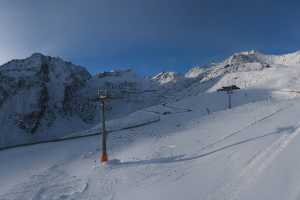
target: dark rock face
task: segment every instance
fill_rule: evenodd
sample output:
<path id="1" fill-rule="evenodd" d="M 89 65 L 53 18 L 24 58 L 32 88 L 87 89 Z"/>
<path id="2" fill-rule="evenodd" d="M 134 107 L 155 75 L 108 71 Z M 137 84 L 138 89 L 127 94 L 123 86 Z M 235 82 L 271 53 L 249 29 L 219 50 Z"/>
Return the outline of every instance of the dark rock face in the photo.
<path id="1" fill-rule="evenodd" d="M 34 134 L 39 127 L 43 118 L 45 115 L 47 111 L 48 107 L 49 96 L 47 88 L 45 85 L 43 85 L 40 92 L 39 93 L 39 97 L 37 101 L 38 105 L 38 106 L 37 110 L 30 112 L 31 113 L 18 114 L 18 118 L 16 122 L 17 126 L 21 129 L 25 130 L 27 132 L 31 132 L 29 133 Z"/>
<path id="2" fill-rule="evenodd" d="M 14 60 L 0 67 L 0 113 L 1 111 L 0 120 L 7 122 L 0 125 L 3 127 L 7 126 L 7 130 L 22 134 L 22 132 L 34 135 L 38 132 L 42 132 L 53 125 L 58 119 L 67 115 L 76 115 L 80 119 L 86 122 L 92 121 L 94 116 L 85 117 L 77 107 L 94 107 L 88 104 L 94 104 L 94 102 L 89 102 L 82 97 L 76 94 L 85 86 L 85 82 L 91 78 L 91 75 L 83 68 L 64 61 L 62 59 L 45 56 L 41 54 L 34 54 L 30 57 L 22 60 Z M 0 131 L 0 135 L 8 133 Z"/>

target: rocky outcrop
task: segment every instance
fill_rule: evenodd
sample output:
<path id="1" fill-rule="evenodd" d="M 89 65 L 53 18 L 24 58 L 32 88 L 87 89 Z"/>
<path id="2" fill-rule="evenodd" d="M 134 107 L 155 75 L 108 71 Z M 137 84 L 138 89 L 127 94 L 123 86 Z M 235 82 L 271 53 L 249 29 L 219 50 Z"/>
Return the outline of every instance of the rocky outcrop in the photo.
<path id="1" fill-rule="evenodd" d="M 82 115 L 77 107 L 86 107 L 87 101 L 82 97 L 76 95 L 84 87 L 86 83 L 92 76 L 83 68 L 61 59 L 42 55 L 43 54 L 34 54 L 28 58 L 19 60 L 14 60 L 0 67 L 0 124 L 2 128 L 0 131 L 1 138 L 16 137 L 17 134 L 28 134 L 32 135 L 39 134 L 49 135 L 49 130 L 58 120 L 70 114 L 84 121 L 88 121 L 92 118 L 87 119 Z M 69 122 L 72 123 L 72 118 Z"/>

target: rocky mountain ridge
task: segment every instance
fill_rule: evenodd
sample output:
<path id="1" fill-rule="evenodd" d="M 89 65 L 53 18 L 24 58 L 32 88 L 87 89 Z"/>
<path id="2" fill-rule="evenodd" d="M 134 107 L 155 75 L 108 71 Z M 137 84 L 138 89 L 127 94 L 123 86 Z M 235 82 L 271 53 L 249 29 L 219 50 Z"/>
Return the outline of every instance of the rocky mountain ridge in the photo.
<path id="1" fill-rule="evenodd" d="M 238 84 L 241 88 L 258 86 L 262 82 L 271 81 L 277 76 L 282 80 L 281 73 L 275 71 L 284 70 L 286 66 L 294 66 L 300 63 L 300 52 L 278 56 L 267 55 L 254 51 L 235 53 L 224 61 L 209 67 L 194 67 L 185 74 L 179 74 L 175 72 L 162 72 L 152 78 L 140 77 L 131 70 L 119 70 L 108 72 L 101 72 L 93 76 L 84 68 L 58 58 L 47 56 L 37 53 L 25 59 L 13 60 L 0 67 L 0 124 L 2 128 L 0 132 L 0 146 L 5 146 L 60 137 L 67 133 L 84 129 L 97 124 L 100 118 L 97 97 L 97 89 L 107 90 L 117 98 L 109 103 L 107 109 L 108 118 L 121 117 L 134 111 L 150 106 L 179 100 L 194 95 L 216 91 L 220 86 L 228 84 Z"/>

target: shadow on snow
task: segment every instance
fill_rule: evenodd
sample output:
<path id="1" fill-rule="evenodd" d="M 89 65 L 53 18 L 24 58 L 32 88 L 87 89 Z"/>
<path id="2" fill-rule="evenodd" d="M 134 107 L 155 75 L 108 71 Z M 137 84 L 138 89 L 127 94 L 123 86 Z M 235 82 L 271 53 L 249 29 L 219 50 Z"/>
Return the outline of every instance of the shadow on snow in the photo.
<path id="1" fill-rule="evenodd" d="M 281 128 L 277 128 L 277 130 L 260 136 L 250 138 L 237 142 L 227 145 L 221 147 L 206 153 L 201 154 L 189 157 L 185 157 L 185 155 L 180 155 L 168 157 L 156 158 L 147 160 L 129 161 L 121 162 L 119 161 L 114 163 L 115 166 L 126 167 L 143 165 L 154 164 L 162 164 L 175 163 L 187 161 L 190 161 L 205 157 L 213 154 L 227 149 L 233 147 L 258 140 L 271 136 L 272 136 L 285 133 L 289 134 L 295 131 L 296 127 L 279 127 Z"/>

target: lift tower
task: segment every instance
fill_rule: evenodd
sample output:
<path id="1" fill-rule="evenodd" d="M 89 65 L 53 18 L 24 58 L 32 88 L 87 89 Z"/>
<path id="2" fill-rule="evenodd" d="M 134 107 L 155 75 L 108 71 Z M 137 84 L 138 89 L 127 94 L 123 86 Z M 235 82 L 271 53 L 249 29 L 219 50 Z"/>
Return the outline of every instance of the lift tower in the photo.
<path id="1" fill-rule="evenodd" d="M 107 90 L 105 90 L 103 94 L 99 88 L 98 91 L 98 98 L 101 104 L 101 110 L 102 118 L 101 116 L 102 122 L 102 154 L 100 158 L 100 159 L 102 163 L 106 163 L 108 161 L 107 146 L 107 133 L 105 121 L 106 121 L 105 116 L 105 106 L 106 102 L 109 98 L 108 94 L 107 96 Z"/>
<path id="2" fill-rule="evenodd" d="M 228 109 L 231 109 L 232 106 L 231 101 L 231 95 L 232 95 L 234 90 L 239 90 L 240 88 L 235 85 L 232 85 L 228 86 L 224 86 L 216 91 L 221 92 L 226 92 L 228 96 Z"/>

